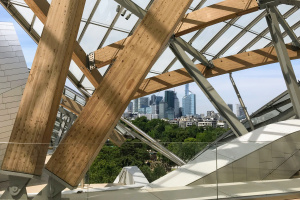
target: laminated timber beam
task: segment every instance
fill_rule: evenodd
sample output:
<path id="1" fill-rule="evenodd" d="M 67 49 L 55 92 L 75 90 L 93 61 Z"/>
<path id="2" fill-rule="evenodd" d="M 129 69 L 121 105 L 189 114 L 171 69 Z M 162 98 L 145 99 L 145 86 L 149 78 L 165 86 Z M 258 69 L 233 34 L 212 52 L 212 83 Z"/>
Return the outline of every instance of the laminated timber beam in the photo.
<path id="1" fill-rule="evenodd" d="M 58 94 L 62 94 L 69 67 L 74 46 L 80 23 L 81 18 L 86 0 L 68 1 L 52 0 L 47 20 L 39 43 L 28 79 L 19 108 L 18 112 L 2 165 L 2 170 L 35 175 L 41 175 L 53 128 L 61 98 Z"/>
<path id="2" fill-rule="evenodd" d="M 176 38 L 183 35 L 218 23 L 223 21 L 247 14 L 253 12 L 257 11 L 259 8 L 256 0 L 226 0 L 219 3 L 197 10 L 186 15 L 176 29 L 174 33 Z M 127 44 L 131 36 L 114 43 L 102 48 L 95 51 L 95 65 L 99 68 L 112 63 L 116 59 L 118 55 Z"/>
<path id="3" fill-rule="evenodd" d="M 196 65 L 205 78 L 209 78 L 228 73 L 269 64 L 276 63 L 278 62 L 277 54 L 274 47 L 268 47 L 261 49 L 242 53 L 231 56 L 226 57 L 213 60 L 212 62 L 215 67 L 211 69 L 199 64 Z M 146 79 L 143 82 L 134 96 L 133 99 L 148 95 L 159 91 L 164 90 L 175 87 L 185 84 L 193 82 L 193 80 L 185 69 L 183 68 L 177 70 L 166 73 Z M 300 58 L 300 50 L 294 51 L 294 47 L 290 44 L 286 44 L 287 48 L 288 54 L 291 60 Z"/>
<path id="4" fill-rule="evenodd" d="M 62 101 L 60 105 L 66 109 L 72 112 L 76 115 L 79 116 L 83 108 L 83 106 L 82 106 L 75 101 L 69 98 L 64 95 L 62 95 Z M 110 140 L 116 145 L 120 147 L 126 140 L 123 136 L 114 130 L 113 130 L 109 137 Z"/>
<path id="5" fill-rule="evenodd" d="M 105 142 L 135 93 L 166 45 L 174 31 L 193 0 L 156 0 L 153 4 L 125 47 L 108 72 L 99 86 L 94 93 L 69 131 L 48 162 L 45 168 L 51 175 L 51 176 L 63 181 L 67 187 L 72 188 L 77 187 Z"/>
<path id="6" fill-rule="evenodd" d="M 88 67 L 87 61 L 86 54 L 78 42 L 75 42 L 74 49 L 74 51 L 72 55 L 72 59 L 87 78 L 92 84 L 95 88 L 98 87 L 98 86 L 102 79 L 102 77 L 98 70 L 89 70 Z M 24 0 L 25 2 L 44 25 L 46 22 L 48 13 L 50 5 L 47 1 L 48 0 Z"/>

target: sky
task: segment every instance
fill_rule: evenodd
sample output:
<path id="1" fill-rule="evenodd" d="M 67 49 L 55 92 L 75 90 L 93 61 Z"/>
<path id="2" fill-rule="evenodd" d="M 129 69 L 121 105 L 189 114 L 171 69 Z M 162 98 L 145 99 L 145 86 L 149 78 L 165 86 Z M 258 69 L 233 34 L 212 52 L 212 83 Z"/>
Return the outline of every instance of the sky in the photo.
<path id="1" fill-rule="evenodd" d="M 232 74 L 238 88 L 246 106 L 250 114 L 254 112 L 272 99 L 286 90 L 286 86 L 282 75 L 279 63 L 272 64 L 235 72 Z M 13 22 L 23 51 L 28 68 L 30 68 L 32 64 L 37 47 L 37 45 L 18 24 L 6 11 L 1 5 L 0 8 L 0 22 Z M 218 77 L 209 78 L 208 80 L 224 100 L 228 104 L 234 104 L 234 113 L 235 111 L 235 104 L 239 103 L 229 78 L 228 74 L 217 76 Z M 190 83 L 190 89 L 196 96 L 196 100 L 197 114 L 205 113 L 209 110 L 216 110 L 209 101 L 198 86 L 194 83 Z M 293 66 L 297 80 L 300 79 L 300 59 L 292 61 Z M 184 85 L 171 89 L 176 91 L 178 97 L 181 105 L 185 87 Z M 74 89 L 75 87 L 67 79 L 66 85 Z M 155 94 L 158 95 L 164 96 L 164 92 L 162 91 Z"/>

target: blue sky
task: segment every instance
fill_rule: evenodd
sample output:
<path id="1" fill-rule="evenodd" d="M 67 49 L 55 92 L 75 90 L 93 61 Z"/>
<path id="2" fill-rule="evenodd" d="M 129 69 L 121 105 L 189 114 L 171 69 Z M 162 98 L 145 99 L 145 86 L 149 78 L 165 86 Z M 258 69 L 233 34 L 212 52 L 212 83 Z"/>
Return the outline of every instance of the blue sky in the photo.
<path id="1" fill-rule="evenodd" d="M 273 64 L 249 69 L 233 73 L 233 76 L 242 97 L 250 114 L 287 89 L 283 78 L 279 64 L 278 64 Z M 0 21 L 5 22 L 13 22 L 15 27 L 28 67 L 30 68 L 32 64 L 36 50 L 37 45 L 18 24 L 6 11 L 1 5 L 0 8 Z M 239 102 L 229 79 L 229 74 L 224 75 L 208 79 L 210 82 L 225 101 L 227 103 L 236 104 Z M 194 83 L 190 84 L 190 91 L 196 94 L 197 108 L 197 114 L 204 113 L 208 110 L 215 110 L 214 108 L 196 84 Z M 300 79 L 300 59 L 291 61 L 292 62 L 297 79 Z M 184 95 L 184 86 L 181 86 L 174 88 L 181 103 L 182 98 Z M 157 95 L 164 95 L 164 91 L 157 93 Z M 70 82 L 66 81 L 68 86 L 72 86 Z"/>

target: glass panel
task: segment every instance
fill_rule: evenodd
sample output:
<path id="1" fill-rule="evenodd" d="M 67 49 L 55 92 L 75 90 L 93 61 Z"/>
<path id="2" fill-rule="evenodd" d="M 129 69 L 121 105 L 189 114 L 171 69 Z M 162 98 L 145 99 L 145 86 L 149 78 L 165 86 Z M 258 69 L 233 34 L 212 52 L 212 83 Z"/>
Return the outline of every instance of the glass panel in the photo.
<path id="1" fill-rule="evenodd" d="M 286 20 L 290 26 L 294 25 L 295 23 L 299 21 L 299 17 L 298 17 L 300 14 L 300 10 L 297 10 L 297 11 L 287 18 Z"/>
<path id="2" fill-rule="evenodd" d="M 33 26 L 33 29 L 41 36 L 43 29 L 44 26 L 42 22 L 37 18 L 36 17 L 35 22 Z"/>
<path id="3" fill-rule="evenodd" d="M 69 69 L 70 71 L 75 77 L 78 81 L 80 80 L 83 74 L 83 73 L 78 67 L 72 59 L 70 65 Z"/>
<path id="4" fill-rule="evenodd" d="M 110 44 L 114 43 L 123 39 L 127 37 L 128 35 L 129 34 L 118 31 L 112 30 L 110 33 L 103 46 L 104 47 Z"/>
<path id="5" fill-rule="evenodd" d="M 146 9 L 147 5 L 149 4 L 149 0 L 133 0 L 133 2 L 139 6 L 144 9 Z"/>
<path id="6" fill-rule="evenodd" d="M 110 65 L 106 65 L 106 66 L 99 68 L 98 70 L 102 76 L 104 76 L 107 70 Z"/>
<path id="7" fill-rule="evenodd" d="M 20 13 L 25 19 L 29 24 L 31 24 L 33 17 L 34 14 L 33 13 L 29 8 L 26 8 L 22 6 L 14 5 L 14 6 Z"/>
<path id="8" fill-rule="evenodd" d="M 166 49 L 155 63 L 152 68 L 151 70 L 158 71 L 156 72 L 161 72 L 161 74 L 164 70 L 170 63 L 175 57 L 172 51 L 168 48 L 166 48 Z"/>
<path id="9" fill-rule="evenodd" d="M 220 23 L 213 25 L 206 28 L 204 30 L 193 43 L 193 47 L 194 47 L 199 50 L 203 48 L 220 30 L 225 26 L 225 23 Z"/>
<path id="10" fill-rule="evenodd" d="M 208 50 L 209 53 L 216 54 L 230 41 L 239 33 L 241 29 L 235 27 L 231 27 L 219 38 L 220 39 L 216 41 Z"/>
<path id="11" fill-rule="evenodd" d="M 136 23 L 138 19 L 138 17 L 133 14 L 132 13 L 130 17 L 127 21 L 126 18 L 130 13 L 131 12 L 127 11 L 124 16 L 121 15 L 115 25 L 116 30 L 117 29 L 121 29 L 120 28 L 128 32 L 133 28 Z"/>
<path id="12" fill-rule="evenodd" d="M 85 77 L 82 83 L 82 85 L 91 95 L 95 89 L 94 87 L 86 77 Z"/>
<path id="13" fill-rule="evenodd" d="M 109 26 L 113 20 L 117 13 L 116 10 L 118 4 L 114 1 L 108 0 L 101 0 L 101 1 L 92 19 L 94 21 L 99 22 L 105 24 Z"/>
<path id="14" fill-rule="evenodd" d="M 235 24 L 237 24 L 245 27 L 248 24 L 254 20 L 257 16 L 263 12 L 263 10 L 259 10 L 259 11 L 254 12 L 244 15 L 240 17 L 239 18 L 236 22 Z"/>
<path id="15" fill-rule="evenodd" d="M 240 38 L 235 44 L 224 53 L 221 57 L 224 57 L 237 54 L 245 45 L 246 44 L 250 41 L 256 37 L 256 35 L 248 32 L 246 33 L 245 34 L 245 35 Z"/>
<path id="16" fill-rule="evenodd" d="M 267 44 L 271 42 L 271 41 L 264 38 L 262 38 L 250 48 L 247 50 L 245 51 L 252 51 L 258 49 L 264 48 Z"/>
<path id="17" fill-rule="evenodd" d="M 97 0 L 86 0 L 84 9 L 82 17 L 84 19 L 88 19 L 95 5 L 96 1 Z"/>
<path id="18" fill-rule="evenodd" d="M 105 34 L 107 30 L 107 28 L 104 28 L 96 25 L 90 24 L 88 27 L 86 32 L 81 42 L 80 43 L 81 46 L 87 54 L 88 53 L 97 50 L 98 46 L 99 46 L 101 39 Z"/>
<path id="19" fill-rule="evenodd" d="M 252 30 L 259 33 L 266 29 L 268 27 L 267 24 L 266 19 L 264 18 L 262 19 L 255 25 L 250 29 Z"/>

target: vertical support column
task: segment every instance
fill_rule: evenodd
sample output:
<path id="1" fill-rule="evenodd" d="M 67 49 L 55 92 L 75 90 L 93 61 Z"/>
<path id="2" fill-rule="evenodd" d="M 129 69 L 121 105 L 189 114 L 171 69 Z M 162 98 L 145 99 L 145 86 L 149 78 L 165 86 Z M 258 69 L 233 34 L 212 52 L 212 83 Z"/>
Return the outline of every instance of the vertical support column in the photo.
<path id="1" fill-rule="evenodd" d="M 237 87 L 232 76 L 232 73 L 229 73 L 229 76 L 233 86 L 238 98 L 241 105 L 245 114 L 246 118 L 249 123 L 251 130 L 254 130 L 254 127 L 249 115 L 244 103 Z"/>
<path id="2" fill-rule="evenodd" d="M 139 87 L 146 76 L 166 45 L 175 29 L 181 20 L 193 0 L 156 0 L 153 4 L 140 24 L 106 75 L 101 83 L 92 96 L 71 128 L 46 165 L 46 169 L 51 175 L 64 182 L 67 187 L 72 188 L 76 187 L 84 176 L 105 142 Z"/>
<path id="3" fill-rule="evenodd" d="M 237 137 L 238 137 L 247 133 L 248 132 L 246 129 L 236 117 L 229 107 L 215 90 L 213 87 L 207 80 L 184 51 L 176 42 L 172 41 L 171 42 L 171 46 L 170 44 L 171 49 L 175 55 L 194 80 L 204 93 L 214 106 L 217 110 L 225 119 Z"/>
<path id="4" fill-rule="evenodd" d="M 79 27 L 81 18 L 86 0 L 52 0 L 47 19 L 36 53 L 20 105 L 7 149 L 2 166 L 2 170 L 13 172 L 37 175 L 41 175 L 45 160 L 61 97 L 72 55 L 75 41 Z"/>
<path id="5" fill-rule="evenodd" d="M 298 119 L 300 116 L 300 91 L 297 82 L 295 74 L 289 57 L 288 54 L 287 49 L 282 36 L 279 26 L 278 20 L 276 16 L 276 11 L 274 7 L 266 7 L 268 14 L 266 17 L 266 20 L 269 28 L 272 39 L 278 58 L 280 64 L 284 79 L 288 89 L 295 114 Z"/>

